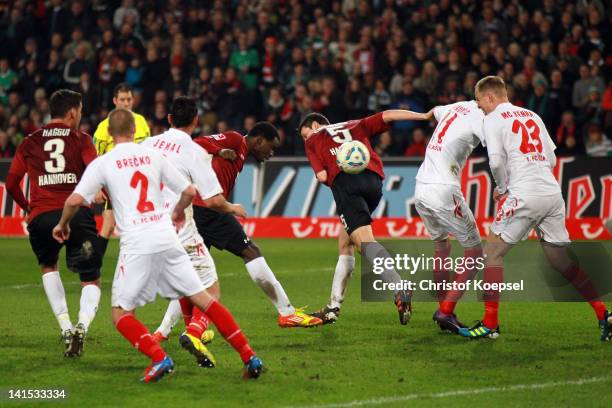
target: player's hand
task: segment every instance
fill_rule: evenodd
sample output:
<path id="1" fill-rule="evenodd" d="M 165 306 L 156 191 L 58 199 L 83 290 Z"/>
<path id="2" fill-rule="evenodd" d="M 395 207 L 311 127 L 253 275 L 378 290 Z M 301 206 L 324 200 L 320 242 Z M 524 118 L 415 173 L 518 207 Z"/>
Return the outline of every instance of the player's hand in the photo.
<path id="1" fill-rule="evenodd" d="M 179 232 L 184 225 L 185 223 L 186 218 L 184 210 L 180 210 L 176 208 L 173 211 L 171 219 L 175 227 L 177 232 Z"/>
<path id="2" fill-rule="evenodd" d="M 434 109 L 432 109 L 427 112 L 428 113 L 423 114 L 423 119 L 426 120 L 430 120 L 434 117 L 433 110 Z"/>
<path id="3" fill-rule="evenodd" d="M 494 189 L 493 197 L 495 202 L 499 202 L 501 201 L 507 196 L 508 192 L 506 191 L 502 193 L 498 193 L 500 192 L 496 189 Z"/>
<path id="4" fill-rule="evenodd" d="M 102 190 L 101 190 L 94 196 L 93 203 L 96 204 L 101 204 L 108 200 L 106 196 Z"/>
<path id="5" fill-rule="evenodd" d="M 321 183 L 326 183 L 327 179 L 327 172 L 326 170 L 322 170 L 316 174 L 316 179 Z"/>
<path id="6" fill-rule="evenodd" d="M 241 218 L 246 218 L 247 214 L 247 213 L 244 207 L 240 204 L 231 204 L 232 208 L 233 212 L 232 212 L 236 217 Z"/>
<path id="7" fill-rule="evenodd" d="M 218 153 L 219 156 L 227 160 L 234 161 L 237 157 L 237 155 L 235 151 L 231 149 L 221 149 Z"/>
<path id="8" fill-rule="evenodd" d="M 60 243 L 63 243 L 70 238 L 70 227 L 67 223 L 65 226 L 61 226 L 60 223 L 53 228 L 52 235 L 54 239 Z"/>

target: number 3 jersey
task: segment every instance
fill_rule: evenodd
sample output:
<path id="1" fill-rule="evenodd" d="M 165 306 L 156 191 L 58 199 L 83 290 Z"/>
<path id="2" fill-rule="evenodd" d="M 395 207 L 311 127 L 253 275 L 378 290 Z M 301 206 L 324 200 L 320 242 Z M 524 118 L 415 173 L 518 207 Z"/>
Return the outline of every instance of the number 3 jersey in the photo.
<path id="1" fill-rule="evenodd" d="M 416 180 L 422 183 L 445 184 L 460 187 L 461 172 L 468 157 L 476 146 L 483 140 L 482 127 L 484 114 L 473 100 L 435 107 L 433 112 L 438 123 L 428 144 L 424 160 L 417 173 Z"/>
<path id="2" fill-rule="evenodd" d="M 516 196 L 548 196 L 561 193 L 560 188 L 553 174 L 553 168 L 556 162 L 554 151 L 556 147 L 549 135 L 541 118 L 532 111 L 507 103 L 503 103 L 485 117 L 483 127 L 490 163 L 498 159 L 501 163 L 500 171 L 494 171 L 495 180 L 498 186 L 507 186 L 508 191 Z"/>
<path id="3" fill-rule="evenodd" d="M 341 172 L 336 162 L 336 155 L 341 144 L 353 140 L 357 140 L 363 143 L 368 149 L 370 153 L 370 161 L 367 169 L 378 174 L 382 178 L 384 178 L 384 173 L 382 161 L 373 149 L 370 142 L 370 138 L 374 136 L 389 130 L 389 125 L 383 121 L 382 112 L 362 119 L 322 126 L 313 133 L 305 142 L 306 153 L 315 174 L 325 170 L 327 173 L 327 185 L 332 186 L 335 177 Z"/>
<path id="4" fill-rule="evenodd" d="M 165 200 L 162 190 L 168 188 L 178 195 L 190 185 L 189 181 L 166 159 L 157 151 L 132 143 L 120 143 L 109 152 L 97 158 L 88 166 L 74 192 L 84 197 L 86 201 L 91 202 L 98 191 L 104 187 L 113 203 L 113 209 L 120 237 L 120 246 L 122 253 L 137 254 L 148 254 L 160 252 L 181 244 L 171 221 L 171 215 L 165 207 Z"/>
<path id="5" fill-rule="evenodd" d="M 50 123 L 26 137 L 19 147 L 9 169 L 9 177 L 20 181 L 27 172 L 30 184 L 29 195 L 30 195 L 31 219 L 42 213 L 62 209 L 66 199 L 72 192 L 79 181 L 87 165 L 97 157 L 91 136 L 86 133 L 72 129 L 61 123 Z M 23 208 L 28 204 L 22 194 L 12 194 L 18 204 Z"/>

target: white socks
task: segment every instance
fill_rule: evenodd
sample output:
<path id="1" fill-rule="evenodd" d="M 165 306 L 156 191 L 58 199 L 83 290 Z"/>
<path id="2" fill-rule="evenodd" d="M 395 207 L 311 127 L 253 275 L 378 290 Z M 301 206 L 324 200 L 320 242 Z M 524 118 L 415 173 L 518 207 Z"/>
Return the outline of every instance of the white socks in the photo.
<path id="1" fill-rule="evenodd" d="M 59 271 L 52 271 L 54 272 L 49 272 L 42 275 L 43 286 L 52 309 L 63 332 L 67 330 L 72 330 L 73 326 L 69 317 L 64 288 L 60 276 Z"/>
<path id="2" fill-rule="evenodd" d="M 333 279 L 329 308 L 340 308 L 340 306 L 343 301 L 346 291 L 348 283 L 352 275 L 355 265 L 355 257 L 348 255 L 339 255 Z"/>
<path id="3" fill-rule="evenodd" d="M 101 290 L 98 286 L 93 284 L 89 284 L 82 287 L 80 302 L 80 306 L 79 317 L 78 323 L 83 325 L 87 332 L 89 326 L 91 322 L 94 318 L 99 304 L 101 294 Z"/>
<path id="4" fill-rule="evenodd" d="M 295 313 L 295 309 L 291 304 L 282 286 L 275 276 L 263 257 L 259 257 L 245 264 L 246 269 L 254 282 L 260 287 L 277 309 L 280 315 L 285 316 Z"/>
<path id="5" fill-rule="evenodd" d="M 169 304 L 163 319 L 159 327 L 154 332 L 160 332 L 164 337 L 168 337 L 173 327 L 178 321 L 182 317 L 182 312 L 180 304 L 178 300 L 172 300 Z"/>

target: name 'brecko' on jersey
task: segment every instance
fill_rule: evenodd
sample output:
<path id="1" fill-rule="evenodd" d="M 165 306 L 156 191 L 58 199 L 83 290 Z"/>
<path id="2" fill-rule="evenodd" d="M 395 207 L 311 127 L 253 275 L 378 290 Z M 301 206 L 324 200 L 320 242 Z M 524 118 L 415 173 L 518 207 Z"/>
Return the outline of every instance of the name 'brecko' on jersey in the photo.
<path id="1" fill-rule="evenodd" d="M 165 201 L 161 188 L 169 189 L 179 194 L 191 184 L 170 162 L 157 152 L 134 143 L 119 143 L 114 149 L 90 163 L 74 191 L 90 203 L 101 188 L 105 188 L 110 197 L 120 237 L 121 252 L 127 254 L 150 254 L 160 252 L 180 244 L 179 240 L 169 214 L 165 207 Z"/>
<path id="2" fill-rule="evenodd" d="M 435 107 L 433 112 L 438 124 L 428 144 L 424 160 L 417 173 L 416 180 L 422 183 L 446 184 L 460 186 L 461 172 L 468 157 L 476 146 L 482 141 L 484 146 L 484 138 L 482 132 L 482 126 L 484 114 L 478 107 L 476 101 L 467 101 Z"/>
<path id="3" fill-rule="evenodd" d="M 554 151 L 556 147 L 549 134 L 542 120 L 536 113 L 509 103 L 502 103 L 484 118 L 483 129 L 489 156 L 498 155 L 504 165 L 507 176 L 506 182 L 508 191 L 517 196 L 548 196 L 561 193 L 560 187 L 553 174 L 553 167 L 556 162 Z"/>
<path id="4" fill-rule="evenodd" d="M 157 136 L 143 140 L 142 145 L 158 151 L 166 157 L 184 177 L 195 185 L 202 199 L 207 199 L 224 192 L 212 167 L 212 156 L 203 148 L 194 142 L 188 134 L 174 127 Z M 193 216 L 193 209 L 191 205 L 185 210 L 186 218 L 185 225 L 179 232 L 179 238 L 183 243 L 192 238 L 197 231 Z M 167 210 L 171 212 L 179 198 L 177 194 L 167 189 L 163 189 Z"/>

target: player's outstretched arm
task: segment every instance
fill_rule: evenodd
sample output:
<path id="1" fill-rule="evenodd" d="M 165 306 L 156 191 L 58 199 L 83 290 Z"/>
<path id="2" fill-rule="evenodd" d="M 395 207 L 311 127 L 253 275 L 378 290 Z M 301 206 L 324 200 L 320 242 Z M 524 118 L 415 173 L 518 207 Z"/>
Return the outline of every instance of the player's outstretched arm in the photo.
<path id="1" fill-rule="evenodd" d="M 419 120 L 430 120 L 433 116 L 433 109 L 425 113 L 420 113 L 407 110 L 393 109 L 395 110 L 387 110 L 382 112 L 382 118 L 385 123 L 388 123 L 396 121 Z"/>
<path id="2" fill-rule="evenodd" d="M 60 221 L 58 223 L 54 228 L 52 232 L 53 237 L 59 242 L 62 243 L 69 239 L 70 233 L 70 222 L 78 212 L 80 207 L 85 201 L 84 197 L 77 193 L 72 193 L 68 198 L 65 203 Z"/>
<path id="3" fill-rule="evenodd" d="M 236 216 L 240 218 L 245 218 L 247 214 L 246 211 L 242 205 L 228 202 L 222 194 L 218 194 L 214 196 L 203 200 L 203 201 L 207 207 L 212 209 L 218 212 L 224 213 L 228 213 Z"/>

